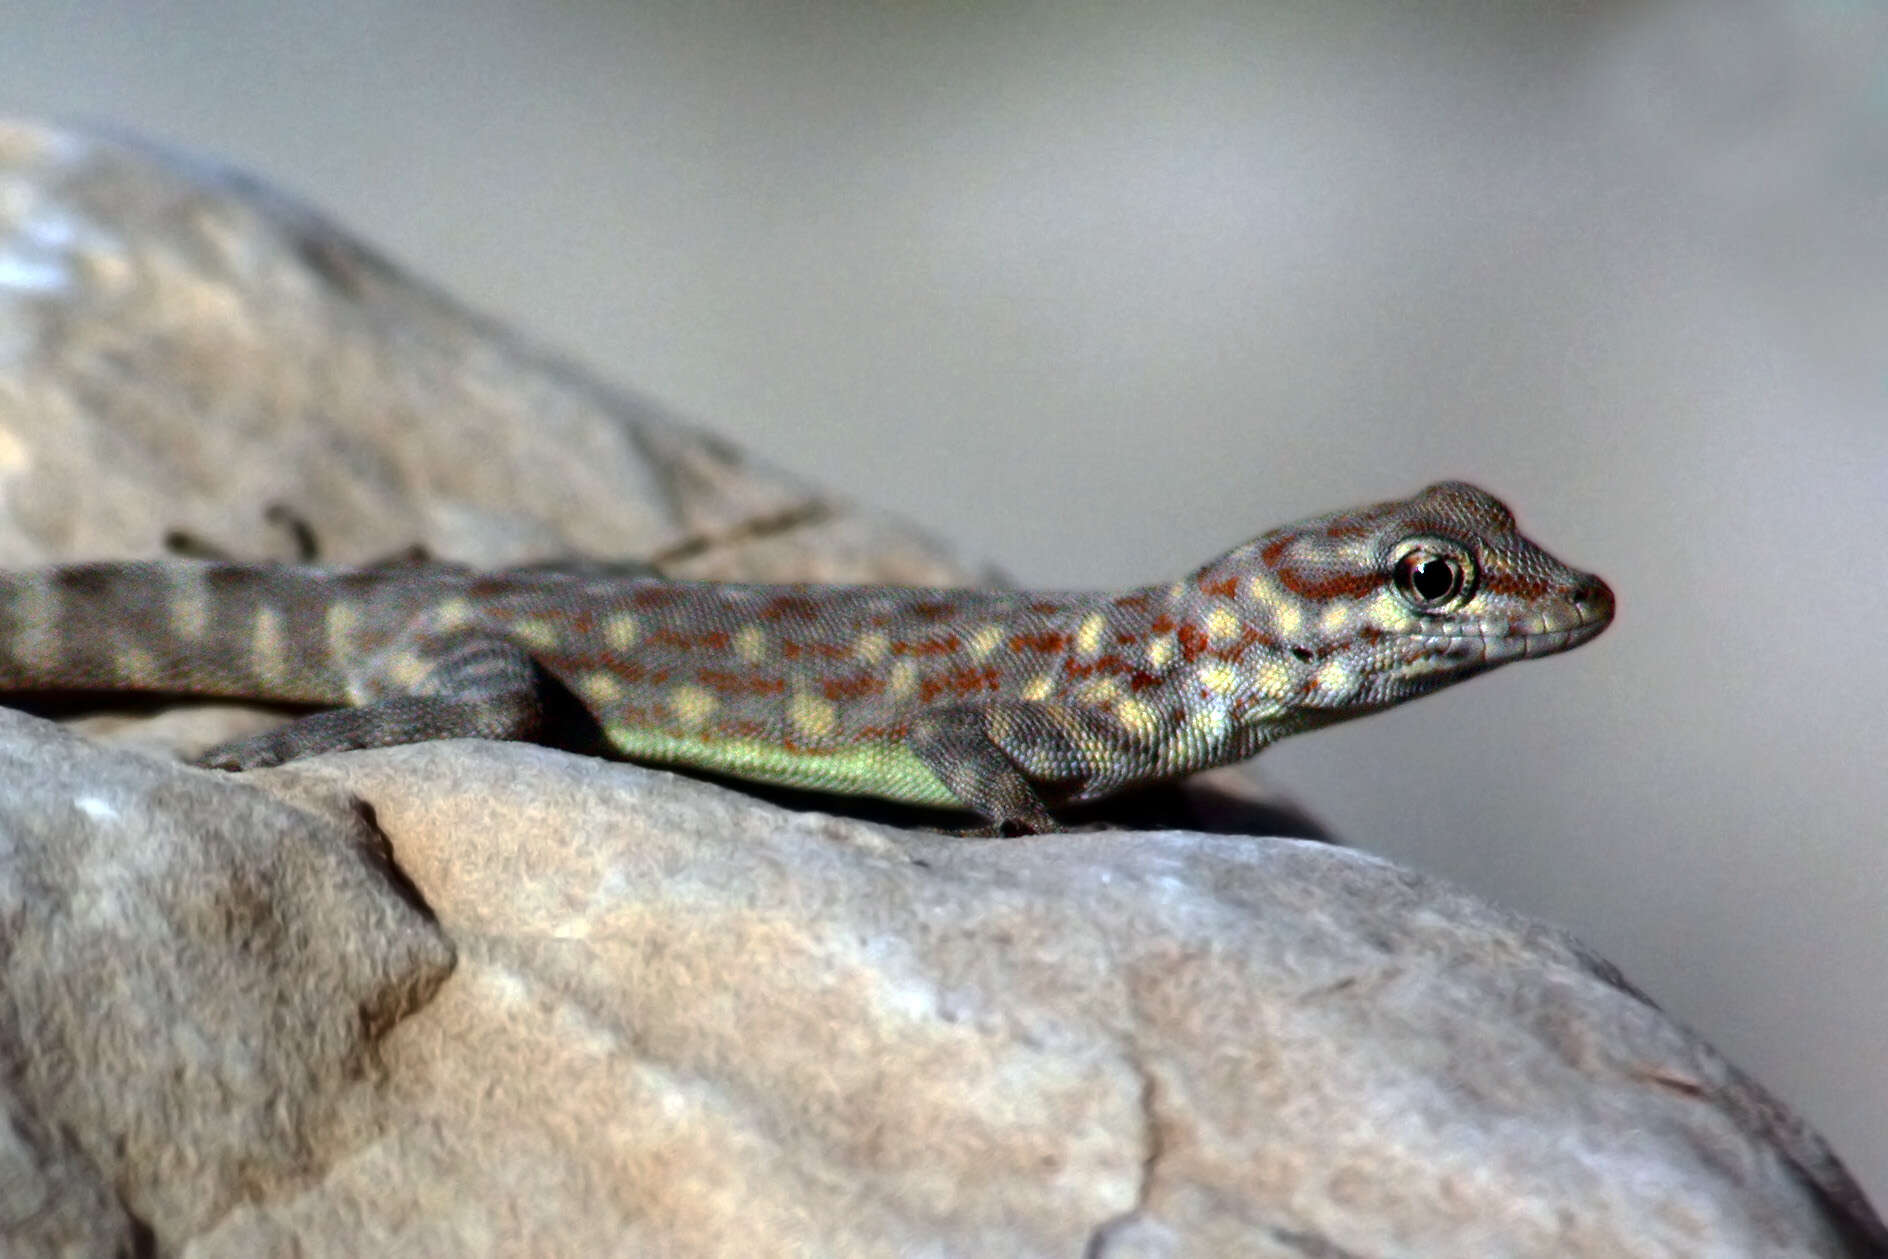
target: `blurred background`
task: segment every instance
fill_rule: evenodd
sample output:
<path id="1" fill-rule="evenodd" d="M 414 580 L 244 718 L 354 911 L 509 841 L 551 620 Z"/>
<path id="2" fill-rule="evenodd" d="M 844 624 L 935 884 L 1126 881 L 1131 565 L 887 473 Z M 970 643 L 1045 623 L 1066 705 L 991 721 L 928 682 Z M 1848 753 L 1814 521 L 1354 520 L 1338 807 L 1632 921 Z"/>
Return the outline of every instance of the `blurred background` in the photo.
<path id="1" fill-rule="evenodd" d="M 112 122 L 224 157 L 301 194 L 463 299 L 781 465 L 909 517 L 1030 584 L 1078 586 L 1161 580 L 1268 526 L 1457 475 L 1495 489 L 1550 551 L 1607 576 L 1621 597 L 1617 626 L 1591 646 L 1268 752 L 1263 771 L 1349 841 L 1572 929 L 1809 1118 L 1888 1210 L 1888 7 L 1870 0 L 1280 2 L 651 4 L 345 0 L 300 8 L 202 0 L 51 5 L 17 0 L 0 10 L 0 106 L 16 113 Z"/>

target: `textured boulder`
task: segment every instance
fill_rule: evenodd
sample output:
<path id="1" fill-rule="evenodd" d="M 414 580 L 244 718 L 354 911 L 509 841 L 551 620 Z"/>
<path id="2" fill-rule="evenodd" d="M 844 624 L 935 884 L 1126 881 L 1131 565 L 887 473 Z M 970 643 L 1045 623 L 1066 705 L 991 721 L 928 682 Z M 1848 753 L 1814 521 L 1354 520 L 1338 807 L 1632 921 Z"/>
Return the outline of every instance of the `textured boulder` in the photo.
<path id="1" fill-rule="evenodd" d="M 42 721 L 0 712 L 0 1253 L 82 1255 L 663 1255 L 1850 1256 L 1888 1254 L 1888 1234 L 1826 1147 L 1756 1086 L 1565 936 L 1373 859 L 1317 843 L 1159 831 L 968 841 L 777 806 L 680 776 L 517 745 L 446 743 L 348 754 L 230 778 L 162 759 L 272 719 L 267 713 L 198 706 L 76 722 L 112 750 Z M 959 582 L 975 575 L 910 530 L 843 505 L 604 388 L 400 275 L 331 225 L 242 178 L 128 144 L 13 125 L 0 142 L 0 563 L 162 552 L 177 532 L 242 556 L 292 556 L 314 539 L 329 560 L 375 559 L 415 546 L 486 565 L 570 554 L 641 560 L 675 576 Z"/>
<path id="2" fill-rule="evenodd" d="M 1148 832 L 970 842 L 779 809 L 672 775 L 516 745 L 453 743 L 356 753 L 232 779 L 89 746 L 30 718 L 0 720 L 8 835 L 10 1047 L 18 1154 L 36 1208 L 17 1220 L 103 1255 L 146 1228 L 160 1253 L 218 1255 L 732 1254 L 1864 1255 L 1860 1202 L 1826 1151 L 1697 1038 L 1672 1024 L 1567 938 L 1374 859 L 1310 842 Z M 388 861 L 363 818 L 392 841 Z"/>
<path id="3" fill-rule="evenodd" d="M 379 1036 L 427 999 L 450 970 L 451 946 L 392 870 L 380 839 L 345 793 L 315 788 L 290 801 L 256 785 L 100 747 L 30 718 L 0 711 L 0 913 L 4 914 L 5 1023 L 0 1026 L 0 1058 L 7 1066 L 12 1140 L 0 1155 L 19 1170 L 0 1181 L 0 1226 L 20 1248 L 51 1254 L 82 1243 L 81 1253 L 130 1253 L 126 1242 L 146 1228 L 162 1242 L 181 1242 L 254 1195 L 297 1194 L 319 1178 L 336 1152 L 372 1139 L 379 1122 L 375 1108 L 353 1109 Z"/>

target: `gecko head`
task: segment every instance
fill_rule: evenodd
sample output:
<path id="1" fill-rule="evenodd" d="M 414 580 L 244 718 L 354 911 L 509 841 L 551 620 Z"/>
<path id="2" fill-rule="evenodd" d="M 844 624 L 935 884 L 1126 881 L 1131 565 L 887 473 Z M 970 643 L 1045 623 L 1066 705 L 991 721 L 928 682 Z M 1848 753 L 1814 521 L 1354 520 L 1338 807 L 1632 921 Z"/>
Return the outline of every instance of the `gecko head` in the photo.
<path id="1" fill-rule="evenodd" d="M 1266 534 L 1202 570 L 1202 574 L 1236 571 L 1244 577 L 1234 590 L 1221 581 L 1214 588 L 1234 594 L 1242 617 L 1272 649 L 1258 687 L 1262 702 L 1326 720 L 1382 708 L 1515 660 L 1571 649 L 1600 633 L 1612 619 L 1615 599 L 1605 581 L 1560 562 L 1520 533 L 1512 514 L 1497 498 L 1467 483 L 1444 481 L 1409 498 L 1326 515 Z"/>

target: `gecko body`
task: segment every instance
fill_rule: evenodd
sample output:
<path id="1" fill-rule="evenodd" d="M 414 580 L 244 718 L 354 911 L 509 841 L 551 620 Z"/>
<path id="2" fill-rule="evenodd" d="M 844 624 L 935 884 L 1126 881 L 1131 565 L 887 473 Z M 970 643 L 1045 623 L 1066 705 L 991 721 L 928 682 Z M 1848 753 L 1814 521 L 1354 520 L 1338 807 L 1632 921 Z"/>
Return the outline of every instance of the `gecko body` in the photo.
<path id="1" fill-rule="evenodd" d="M 1566 566 L 1523 537 L 1503 504 L 1474 486 L 1448 481 L 1406 499 L 1335 513 L 1267 532 L 1169 583 L 1105 593 L 698 583 L 544 568 L 486 572 L 418 563 L 348 570 L 184 560 L 74 564 L 0 576 L 0 692 L 153 693 L 263 701 L 325 708 L 282 727 L 209 750 L 201 764 L 249 769 L 324 752 L 452 737 L 568 741 L 552 696 L 570 696 L 612 751 L 633 759 L 815 790 L 972 810 L 1008 833 L 1054 829 L 1054 809 L 1248 757 L 1282 736 L 1383 709 L 1511 661 L 1571 649 L 1610 623 L 1614 597 L 1601 579 Z"/>

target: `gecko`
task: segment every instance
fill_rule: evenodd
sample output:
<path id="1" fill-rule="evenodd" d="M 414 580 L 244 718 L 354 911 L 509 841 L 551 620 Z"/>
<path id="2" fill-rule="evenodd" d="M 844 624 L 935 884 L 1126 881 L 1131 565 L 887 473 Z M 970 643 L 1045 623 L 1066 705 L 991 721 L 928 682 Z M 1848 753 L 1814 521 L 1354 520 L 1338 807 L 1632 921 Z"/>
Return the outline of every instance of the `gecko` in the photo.
<path id="1" fill-rule="evenodd" d="M 998 835 L 1054 831 L 1057 810 L 1248 758 L 1282 737 L 1379 711 L 1511 662 L 1566 651 L 1595 637 L 1612 621 L 1615 597 L 1603 579 L 1563 564 L 1522 535 L 1510 510 L 1490 494 L 1464 482 L 1439 482 L 1408 498 L 1330 513 L 1261 534 L 1171 582 L 1106 593 L 690 581 L 554 566 L 487 571 L 420 561 L 352 569 L 191 559 L 78 563 L 0 574 L 0 693 L 139 694 L 268 702 L 317 709 L 285 725 L 210 748 L 196 763 L 226 770 L 256 769 L 322 753 L 459 737 L 573 744 L 579 723 L 613 756 L 753 781 L 974 812 Z"/>

